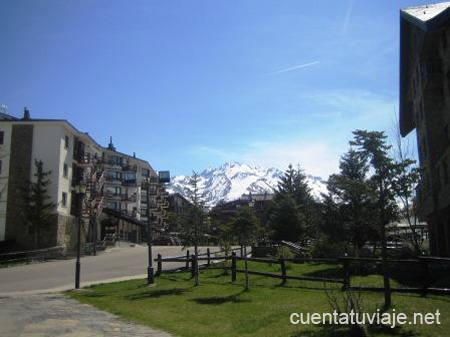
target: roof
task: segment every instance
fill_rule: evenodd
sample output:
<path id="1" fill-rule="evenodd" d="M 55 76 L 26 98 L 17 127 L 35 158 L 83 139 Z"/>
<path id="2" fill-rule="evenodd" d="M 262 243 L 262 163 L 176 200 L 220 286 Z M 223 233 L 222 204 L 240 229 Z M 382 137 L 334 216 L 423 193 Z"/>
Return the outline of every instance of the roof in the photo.
<path id="1" fill-rule="evenodd" d="M 17 120 L 17 118 L 6 113 L 2 112 L 0 112 L 0 120 Z"/>
<path id="2" fill-rule="evenodd" d="M 109 149 L 99 144 L 96 140 L 92 138 L 89 133 L 80 131 L 72 124 L 68 120 L 64 119 L 31 119 L 27 120 L 21 119 L 5 114 L 7 116 L 0 116 L 0 122 L 28 123 L 42 122 L 59 123 L 65 124 L 70 129 L 75 133 L 81 136 L 87 137 L 90 141 L 103 150 L 114 152 L 118 154 L 129 158 L 135 160 L 140 161 L 146 164 L 150 167 L 153 172 L 154 170 L 152 166 L 151 166 L 149 162 L 143 159 L 133 156 L 114 150 Z"/>
<path id="3" fill-rule="evenodd" d="M 407 97 L 411 74 L 409 74 L 409 65 L 411 61 L 411 47 L 409 38 L 412 30 L 415 26 L 425 33 L 433 32 L 450 25 L 450 2 L 440 3 L 401 9 L 400 14 L 400 84 L 399 88 L 400 106 L 400 131 L 402 136 L 406 136 L 416 127 L 413 116 L 412 106 L 408 104 Z"/>
<path id="4" fill-rule="evenodd" d="M 426 32 L 435 30 L 444 22 L 449 18 L 450 12 L 450 2 L 445 2 L 441 3 L 420 6 L 414 7 L 405 8 L 401 10 L 401 16 L 413 24 L 419 27 Z"/>

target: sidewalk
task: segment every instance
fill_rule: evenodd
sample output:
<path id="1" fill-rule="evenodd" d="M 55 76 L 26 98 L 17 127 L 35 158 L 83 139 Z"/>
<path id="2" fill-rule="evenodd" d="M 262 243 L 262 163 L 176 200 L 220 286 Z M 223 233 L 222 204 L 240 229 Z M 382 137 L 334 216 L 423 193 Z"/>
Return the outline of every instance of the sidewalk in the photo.
<path id="1" fill-rule="evenodd" d="M 0 336 L 5 337 L 54 337 L 58 336 L 69 337 L 92 337 L 96 336 L 127 337 L 137 336 L 162 337 L 170 337 L 170 334 L 141 325 L 124 321 L 116 316 L 99 310 L 87 304 L 82 304 L 75 300 L 67 298 L 61 294 L 42 294 L 13 297 L 0 297 Z"/>

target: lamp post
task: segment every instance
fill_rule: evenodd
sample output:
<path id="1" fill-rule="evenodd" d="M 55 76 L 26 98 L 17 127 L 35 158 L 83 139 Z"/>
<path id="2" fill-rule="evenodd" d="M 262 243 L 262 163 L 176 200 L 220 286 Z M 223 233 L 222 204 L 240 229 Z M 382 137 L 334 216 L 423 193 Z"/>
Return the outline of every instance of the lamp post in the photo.
<path id="1" fill-rule="evenodd" d="M 148 177 L 147 182 L 147 231 L 148 253 L 148 257 L 147 284 L 150 285 L 154 284 L 154 271 L 152 257 L 152 244 L 151 242 L 152 238 L 151 231 L 152 227 L 151 225 L 153 214 L 151 216 L 150 209 L 150 193 L 151 179 L 152 178 Z"/>
<path id="2" fill-rule="evenodd" d="M 79 289 L 80 287 L 80 277 L 81 265 L 80 261 L 81 239 L 82 216 L 83 203 L 83 199 L 86 192 L 86 187 L 84 184 L 80 183 L 81 184 L 77 185 L 75 189 L 79 204 L 78 208 L 78 222 L 77 245 L 77 255 L 75 275 L 75 289 Z"/>

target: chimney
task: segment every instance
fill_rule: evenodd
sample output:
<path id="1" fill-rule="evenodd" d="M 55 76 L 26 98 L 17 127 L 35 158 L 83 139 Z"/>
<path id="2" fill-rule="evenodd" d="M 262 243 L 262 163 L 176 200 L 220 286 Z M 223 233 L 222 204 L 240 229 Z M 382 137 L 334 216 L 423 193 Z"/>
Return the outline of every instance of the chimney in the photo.
<path id="1" fill-rule="evenodd" d="M 24 107 L 24 112 L 22 120 L 28 120 L 32 119 L 30 117 L 30 113 L 27 107 Z"/>
<path id="2" fill-rule="evenodd" d="M 136 153 L 134 151 L 133 153 L 133 157 L 135 158 L 136 157 Z"/>
<path id="3" fill-rule="evenodd" d="M 112 140 L 112 136 L 110 136 L 110 143 L 108 145 L 108 149 L 113 151 L 117 150 L 116 149 L 113 144 Z"/>

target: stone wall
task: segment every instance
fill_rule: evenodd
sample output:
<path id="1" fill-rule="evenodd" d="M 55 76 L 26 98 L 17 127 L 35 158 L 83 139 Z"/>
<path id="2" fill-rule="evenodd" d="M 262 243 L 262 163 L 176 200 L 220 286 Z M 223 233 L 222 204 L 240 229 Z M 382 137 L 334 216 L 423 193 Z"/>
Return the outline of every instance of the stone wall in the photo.
<path id="1" fill-rule="evenodd" d="M 6 230 L 5 234 L 6 240 L 13 240 L 23 249 L 33 249 L 33 241 L 28 234 L 29 230 L 28 226 L 21 220 L 21 203 L 24 184 L 30 180 L 32 165 L 31 161 L 32 157 L 33 129 L 33 125 L 13 125 L 12 129 L 9 173 L 7 206 L 6 225 Z"/>

